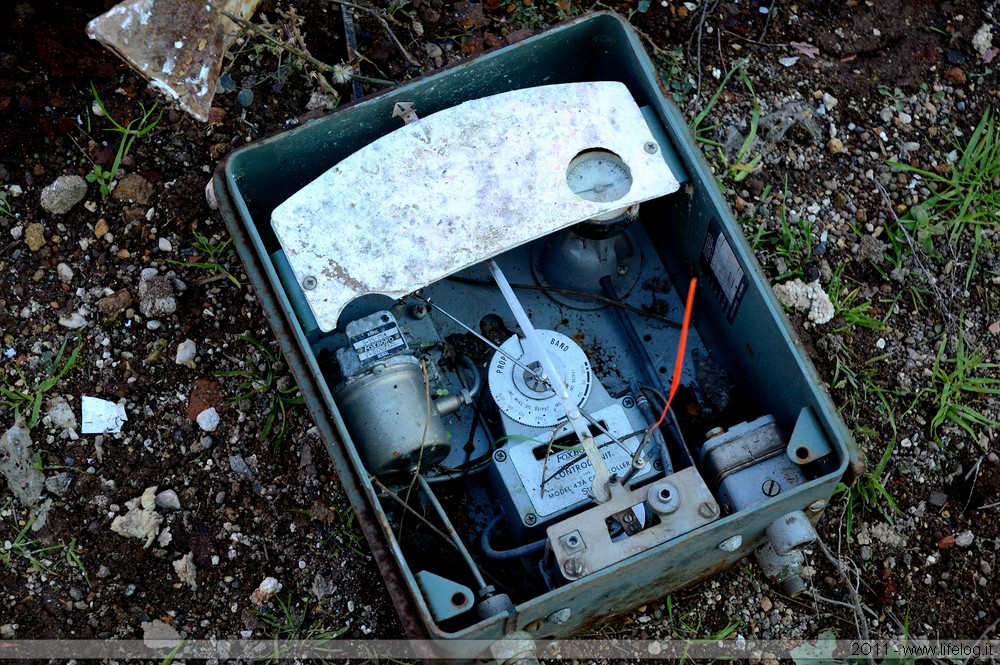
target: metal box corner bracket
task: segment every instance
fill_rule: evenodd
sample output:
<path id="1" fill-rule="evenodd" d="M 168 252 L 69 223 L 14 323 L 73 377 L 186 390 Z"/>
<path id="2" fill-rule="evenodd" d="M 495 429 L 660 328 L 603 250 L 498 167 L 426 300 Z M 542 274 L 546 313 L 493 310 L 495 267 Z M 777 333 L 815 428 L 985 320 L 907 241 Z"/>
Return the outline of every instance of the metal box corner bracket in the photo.
<path id="1" fill-rule="evenodd" d="M 860 454 L 792 332 L 678 110 L 664 98 L 641 42 L 621 17 L 603 12 L 574 20 L 510 47 L 487 53 L 236 151 L 216 170 L 214 185 L 224 218 L 356 513 L 410 638 L 435 638 L 447 656 L 471 660 L 485 655 L 479 645 L 528 630 L 537 637 L 567 636 L 702 579 L 761 548 L 763 565 L 790 591 L 801 590 L 799 547 L 812 535 L 807 526 L 842 481 L 859 468 Z M 691 409 L 677 410 L 640 456 L 637 449 L 677 348 L 681 295 L 670 284 L 686 284 L 692 275 L 700 277 L 682 393 Z M 391 529 L 401 510 L 382 489 L 416 469 L 422 473 L 418 499 L 455 542 L 445 545 L 414 522 L 400 541 Z M 594 149 L 615 155 L 611 169 L 625 167 L 625 193 L 594 201 L 610 181 L 570 187 L 576 159 Z M 517 318 L 488 279 L 502 267 L 531 322 Z M 592 493 L 596 464 L 615 468 L 607 499 Z M 421 119 L 404 126 L 391 113 L 399 102 L 412 102 Z M 433 433 L 428 465 L 420 466 L 423 433 Z M 566 373 L 568 384 L 559 400 L 549 377 Z M 553 352 L 538 355 L 524 327 Z M 624 301 L 631 311 L 606 310 L 608 299 Z"/>

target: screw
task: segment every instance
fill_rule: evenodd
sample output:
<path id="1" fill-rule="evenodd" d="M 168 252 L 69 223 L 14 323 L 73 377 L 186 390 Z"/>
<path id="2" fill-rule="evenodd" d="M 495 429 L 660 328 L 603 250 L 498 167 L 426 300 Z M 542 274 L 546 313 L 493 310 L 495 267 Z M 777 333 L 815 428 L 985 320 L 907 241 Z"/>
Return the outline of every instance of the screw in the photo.
<path id="1" fill-rule="evenodd" d="M 663 465 L 661 460 L 657 459 L 653 461 L 653 468 L 658 471 L 663 469 Z"/>
<path id="2" fill-rule="evenodd" d="M 578 557 L 571 557 L 564 562 L 563 569 L 567 577 L 574 578 L 580 577 L 583 572 L 583 565 Z"/>
<path id="3" fill-rule="evenodd" d="M 572 613 L 571 608 L 562 608 L 554 612 L 546 617 L 546 622 L 556 625 L 560 625 L 566 623 L 569 619 Z"/>
<path id="4" fill-rule="evenodd" d="M 738 534 L 723 541 L 718 545 L 720 549 L 727 552 L 735 552 L 742 546 L 742 536 Z"/>
<path id="5" fill-rule="evenodd" d="M 629 409 L 634 408 L 636 404 L 634 399 L 630 396 L 626 396 L 622 401 L 622 408 Z"/>
<path id="6" fill-rule="evenodd" d="M 715 517 L 718 513 L 717 507 L 714 503 L 704 502 L 698 506 L 698 514 L 702 517 L 707 519 Z"/>
<path id="7" fill-rule="evenodd" d="M 646 142 L 644 145 L 644 149 L 647 153 L 651 154 L 655 154 L 658 150 L 656 143 L 652 142 Z"/>
<path id="8" fill-rule="evenodd" d="M 495 452 L 494 456 L 495 462 L 503 462 L 507 460 L 507 455 L 505 451 L 500 450 Z"/>
<path id="9" fill-rule="evenodd" d="M 418 303 L 411 306 L 409 312 L 412 318 L 419 320 L 423 319 L 427 315 L 427 310 L 426 306 L 422 303 Z"/>
<path id="10" fill-rule="evenodd" d="M 534 525 L 537 521 L 536 515 L 532 513 L 527 513 L 524 518 L 524 521 L 526 525 L 530 526 Z"/>
<path id="11" fill-rule="evenodd" d="M 617 267 L 617 273 L 620 277 L 628 273 L 628 265 L 624 263 L 619 263 Z"/>
<path id="12" fill-rule="evenodd" d="M 724 428 L 720 427 L 715 427 L 706 432 L 705 437 L 707 439 L 711 439 L 717 437 L 725 432 Z"/>
<path id="13" fill-rule="evenodd" d="M 302 288 L 305 290 L 314 290 L 317 286 L 317 279 L 312 276 L 306 276 L 302 281 Z"/>
<path id="14" fill-rule="evenodd" d="M 762 485 L 761 489 L 765 496 L 769 497 L 773 497 L 777 495 L 781 492 L 781 486 L 773 479 L 767 479 Z"/>
<path id="15" fill-rule="evenodd" d="M 808 511 L 815 513 L 819 512 L 824 509 L 827 505 L 827 500 L 821 499 L 811 503 L 808 507 Z"/>

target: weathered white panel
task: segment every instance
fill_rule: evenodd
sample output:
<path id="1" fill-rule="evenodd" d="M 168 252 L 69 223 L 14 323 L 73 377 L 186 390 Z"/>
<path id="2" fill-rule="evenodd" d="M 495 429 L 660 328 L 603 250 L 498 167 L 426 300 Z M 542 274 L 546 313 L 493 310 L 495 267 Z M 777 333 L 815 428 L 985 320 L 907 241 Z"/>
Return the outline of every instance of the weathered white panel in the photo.
<path id="1" fill-rule="evenodd" d="M 646 148 L 654 139 L 627 88 L 619 82 L 587 82 L 528 88 L 470 101 L 426 117 L 386 135 L 347 158 L 292 196 L 274 211 L 271 221 L 298 282 L 312 287 L 303 293 L 322 331 L 334 330 L 343 307 L 355 297 L 374 292 L 397 298 L 514 247 L 598 215 L 676 191 L 680 185 L 657 149 L 651 153 Z M 597 148 L 616 153 L 632 171 L 632 187 L 624 197 L 612 202 L 586 201 L 573 193 L 565 181 L 567 164 L 580 152 Z"/>

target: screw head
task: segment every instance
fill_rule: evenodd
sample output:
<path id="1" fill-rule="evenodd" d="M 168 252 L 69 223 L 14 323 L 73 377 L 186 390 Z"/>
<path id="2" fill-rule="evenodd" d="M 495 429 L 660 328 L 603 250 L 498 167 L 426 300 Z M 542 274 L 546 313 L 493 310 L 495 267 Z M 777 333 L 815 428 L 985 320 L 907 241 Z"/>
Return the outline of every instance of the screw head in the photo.
<path id="1" fill-rule="evenodd" d="M 537 521 L 536 515 L 532 513 L 525 514 L 524 520 L 525 524 L 530 525 L 528 526 L 534 525 Z"/>
<path id="2" fill-rule="evenodd" d="M 617 274 L 620 276 L 627 274 L 629 269 L 628 265 L 624 263 L 619 263 L 617 266 Z"/>
<path id="3" fill-rule="evenodd" d="M 781 488 L 778 482 L 773 479 L 768 479 L 762 484 L 761 489 L 764 495 L 768 497 L 772 497 L 776 496 L 781 492 Z"/>
<path id="4" fill-rule="evenodd" d="M 658 149 L 656 143 L 652 142 L 646 142 L 644 145 L 644 150 L 649 154 L 655 154 Z"/>
<path id="5" fill-rule="evenodd" d="M 507 457 L 507 453 L 503 450 L 499 450 L 494 453 L 494 460 L 497 462 L 502 462 L 506 461 Z"/>
<path id="6" fill-rule="evenodd" d="M 721 542 L 718 547 L 722 550 L 728 552 L 735 552 L 742 546 L 742 535 L 737 534 Z"/>
<path id="7" fill-rule="evenodd" d="M 698 514 L 702 517 L 707 519 L 715 517 L 718 513 L 718 508 L 714 503 L 708 502 L 702 502 L 698 508 Z"/>
<path id="8" fill-rule="evenodd" d="M 318 283 L 316 278 L 312 276 L 306 276 L 302 281 L 301 285 L 304 290 L 314 290 L 317 286 Z"/>
<path id="9" fill-rule="evenodd" d="M 808 505 L 808 510 L 814 513 L 822 511 L 826 507 L 828 503 L 825 499 L 820 499 Z"/>
<path id="10" fill-rule="evenodd" d="M 571 557 L 564 562 L 563 566 L 563 570 L 568 577 L 575 578 L 580 577 L 583 572 L 583 565 L 578 557 Z"/>

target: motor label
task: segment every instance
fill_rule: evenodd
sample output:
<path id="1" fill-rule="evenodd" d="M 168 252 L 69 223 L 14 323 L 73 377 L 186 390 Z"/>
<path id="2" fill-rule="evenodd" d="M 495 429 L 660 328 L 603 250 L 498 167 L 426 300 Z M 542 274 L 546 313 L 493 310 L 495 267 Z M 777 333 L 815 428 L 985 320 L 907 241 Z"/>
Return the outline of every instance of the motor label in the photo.
<path id="1" fill-rule="evenodd" d="M 407 345 L 395 320 L 391 320 L 349 338 L 351 344 L 357 353 L 362 366 L 366 366 L 408 349 Z"/>

